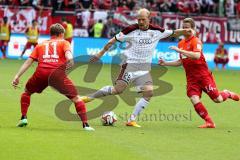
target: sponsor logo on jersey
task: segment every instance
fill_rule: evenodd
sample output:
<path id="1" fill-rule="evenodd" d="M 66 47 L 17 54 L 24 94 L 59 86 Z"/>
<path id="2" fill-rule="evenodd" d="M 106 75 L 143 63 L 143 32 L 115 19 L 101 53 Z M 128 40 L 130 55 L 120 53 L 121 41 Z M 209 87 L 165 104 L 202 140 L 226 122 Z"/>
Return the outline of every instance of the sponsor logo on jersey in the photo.
<path id="1" fill-rule="evenodd" d="M 139 44 L 152 44 L 152 40 L 150 39 L 139 39 Z"/>

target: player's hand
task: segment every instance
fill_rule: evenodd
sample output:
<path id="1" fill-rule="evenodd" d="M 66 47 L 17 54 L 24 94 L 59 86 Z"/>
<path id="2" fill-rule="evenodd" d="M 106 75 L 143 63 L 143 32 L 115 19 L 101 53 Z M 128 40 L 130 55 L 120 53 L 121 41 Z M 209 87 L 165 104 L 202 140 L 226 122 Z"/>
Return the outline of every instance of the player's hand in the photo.
<path id="1" fill-rule="evenodd" d="M 14 87 L 15 90 L 18 86 L 19 82 L 19 77 L 17 76 L 15 76 L 12 82 L 12 86 Z"/>
<path id="2" fill-rule="evenodd" d="M 161 57 L 158 62 L 158 65 L 163 66 L 165 66 L 165 62 Z"/>
<path id="3" fill-rule="evenodd" d="M 98 55 L 93 55 L 90 59 L 91 64 L 92 63 L 97 62 L 100 58 L 101 57 L 97 54 Z"/>
<path id="4" fill-rule="evenodd" d="M 180 52 L 181 51 L 178 47 L 174 46 L 170 46 L 169 49 L 174 50 L 177 52 Z"/>
<path id="5" fill-rule="evenodd" d="M 185 29 L 187 33 L 189 33 L 195 35 L 196 32 L 192 29 L 190 28 L 186 29 Z"/>

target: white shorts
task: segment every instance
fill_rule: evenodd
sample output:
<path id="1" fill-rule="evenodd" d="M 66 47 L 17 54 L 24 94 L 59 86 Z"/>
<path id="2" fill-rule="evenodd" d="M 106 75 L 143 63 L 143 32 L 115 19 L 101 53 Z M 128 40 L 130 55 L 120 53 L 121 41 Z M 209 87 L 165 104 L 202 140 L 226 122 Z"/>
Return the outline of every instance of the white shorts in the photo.
<path id="1" fill-rule="evenodd" d="M 150 73 L 148 72 L 150 71 L 132 71 L 134 72 L 128 71 L 127 66 L 129 65 L 126 63 L 121 66 L 120 72 L 118 77 L 117 80 L 121 80 L 127 83 L 128 84 L 133 83 L 137 89 L 137 91 L 141 91 L 143 90 L 143 86 L 148 85 L 152 85 L 152 78 Z"/>

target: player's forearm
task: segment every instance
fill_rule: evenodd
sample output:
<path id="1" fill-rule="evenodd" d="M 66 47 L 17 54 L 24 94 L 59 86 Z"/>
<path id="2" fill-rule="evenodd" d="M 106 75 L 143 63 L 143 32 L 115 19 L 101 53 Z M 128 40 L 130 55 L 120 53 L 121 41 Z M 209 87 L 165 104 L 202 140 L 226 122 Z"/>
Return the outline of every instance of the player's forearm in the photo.
<path id="1" fill-rule="evenodd" d="M 67 68 L 70 68 L 74 66 L 74 62 L 72 53 L 70 52 L 72 51 L 67 51 L 65 54 L 65 55 L 67 62 Z"/>
<path id="2" fill-rule="evenodd" d="M 174 29 L 174 34 L 171 36 L 176 37 L 178 37 L 182 35 L 184 35 L 185 32 L 187 32 L 183 29 L 176 29 L 175 31 Z"/>
<path id="3" fill-rule="evenodd" d="M 186 56 L 193 59 L 199 59 L 201 55 L 201 53 L 199 52 L 195 52 L 183 50 L 180 49 L 180 53 L 181 53 Z"/>
<path id="4" fill-rule="evenodd" d="M 176 37 L 178 37 L 183 35 L 183 36 L 187 34 L 189 33 L 187 32 L 192 32 L 194 35 L 193 31 L 194 32 L 193 30 L 189 29 L 176 29 L 175 31 L 174 29 L 174 34 L 171 36 Z"/>
<path id="5" fill-rule="evenodd" d="M 98 54 L 99 57 L 103 56 L 109 49 L 109 47 L 110 49 L 112 45 L 115 44 L 116 41 L 115 38 L 113 38 L 110 40 L 109 41 L 104 47 Z"/>
<path id="6" fill-rule="evenodd" d="M 26 60 L 19 70 L 15 77 L 16 77 L 20 78 L 31 65 L 33 63 L 33 59 L 31 58 L 30 58 Z"/>
<path id="7" fill-rule="evenodd" d="M 173 66 L 177 67 L 182 65 L 182 64 L 181 60 L 177 60 L 177 61 L 170 62 L 166 62 L 165 61 L 164 66 Z"/>

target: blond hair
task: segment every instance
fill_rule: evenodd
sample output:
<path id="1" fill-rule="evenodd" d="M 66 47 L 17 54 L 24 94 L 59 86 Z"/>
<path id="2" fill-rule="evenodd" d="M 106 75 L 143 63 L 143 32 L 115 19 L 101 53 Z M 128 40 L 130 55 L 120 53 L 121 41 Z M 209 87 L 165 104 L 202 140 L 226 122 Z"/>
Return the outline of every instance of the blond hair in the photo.
<path id="1" fill-rule="evenodd" d="M 65 33 L 65 29 L 64 28 L 61 24 L 57 23 L 50 26 L 50 35 L 53 36 L 58 36 L 63 33 Z"/>
<path id="2" fill-rule="evenodd" d="M 183 21 L 183 23 L 189 23 L 190 24 L 192 29 L 195 29 L 195 21 L 191 18 L 185 18 Z"/>
<path id="3" fill-rule="evenodd" d="M 145 8 L 142 8 L 138 10 L 138 16 L 142 14 L 142 13 L 146 13 L 147 17 L 150 17 L 150 13 L 151 14 L 149 10 Z"/>

